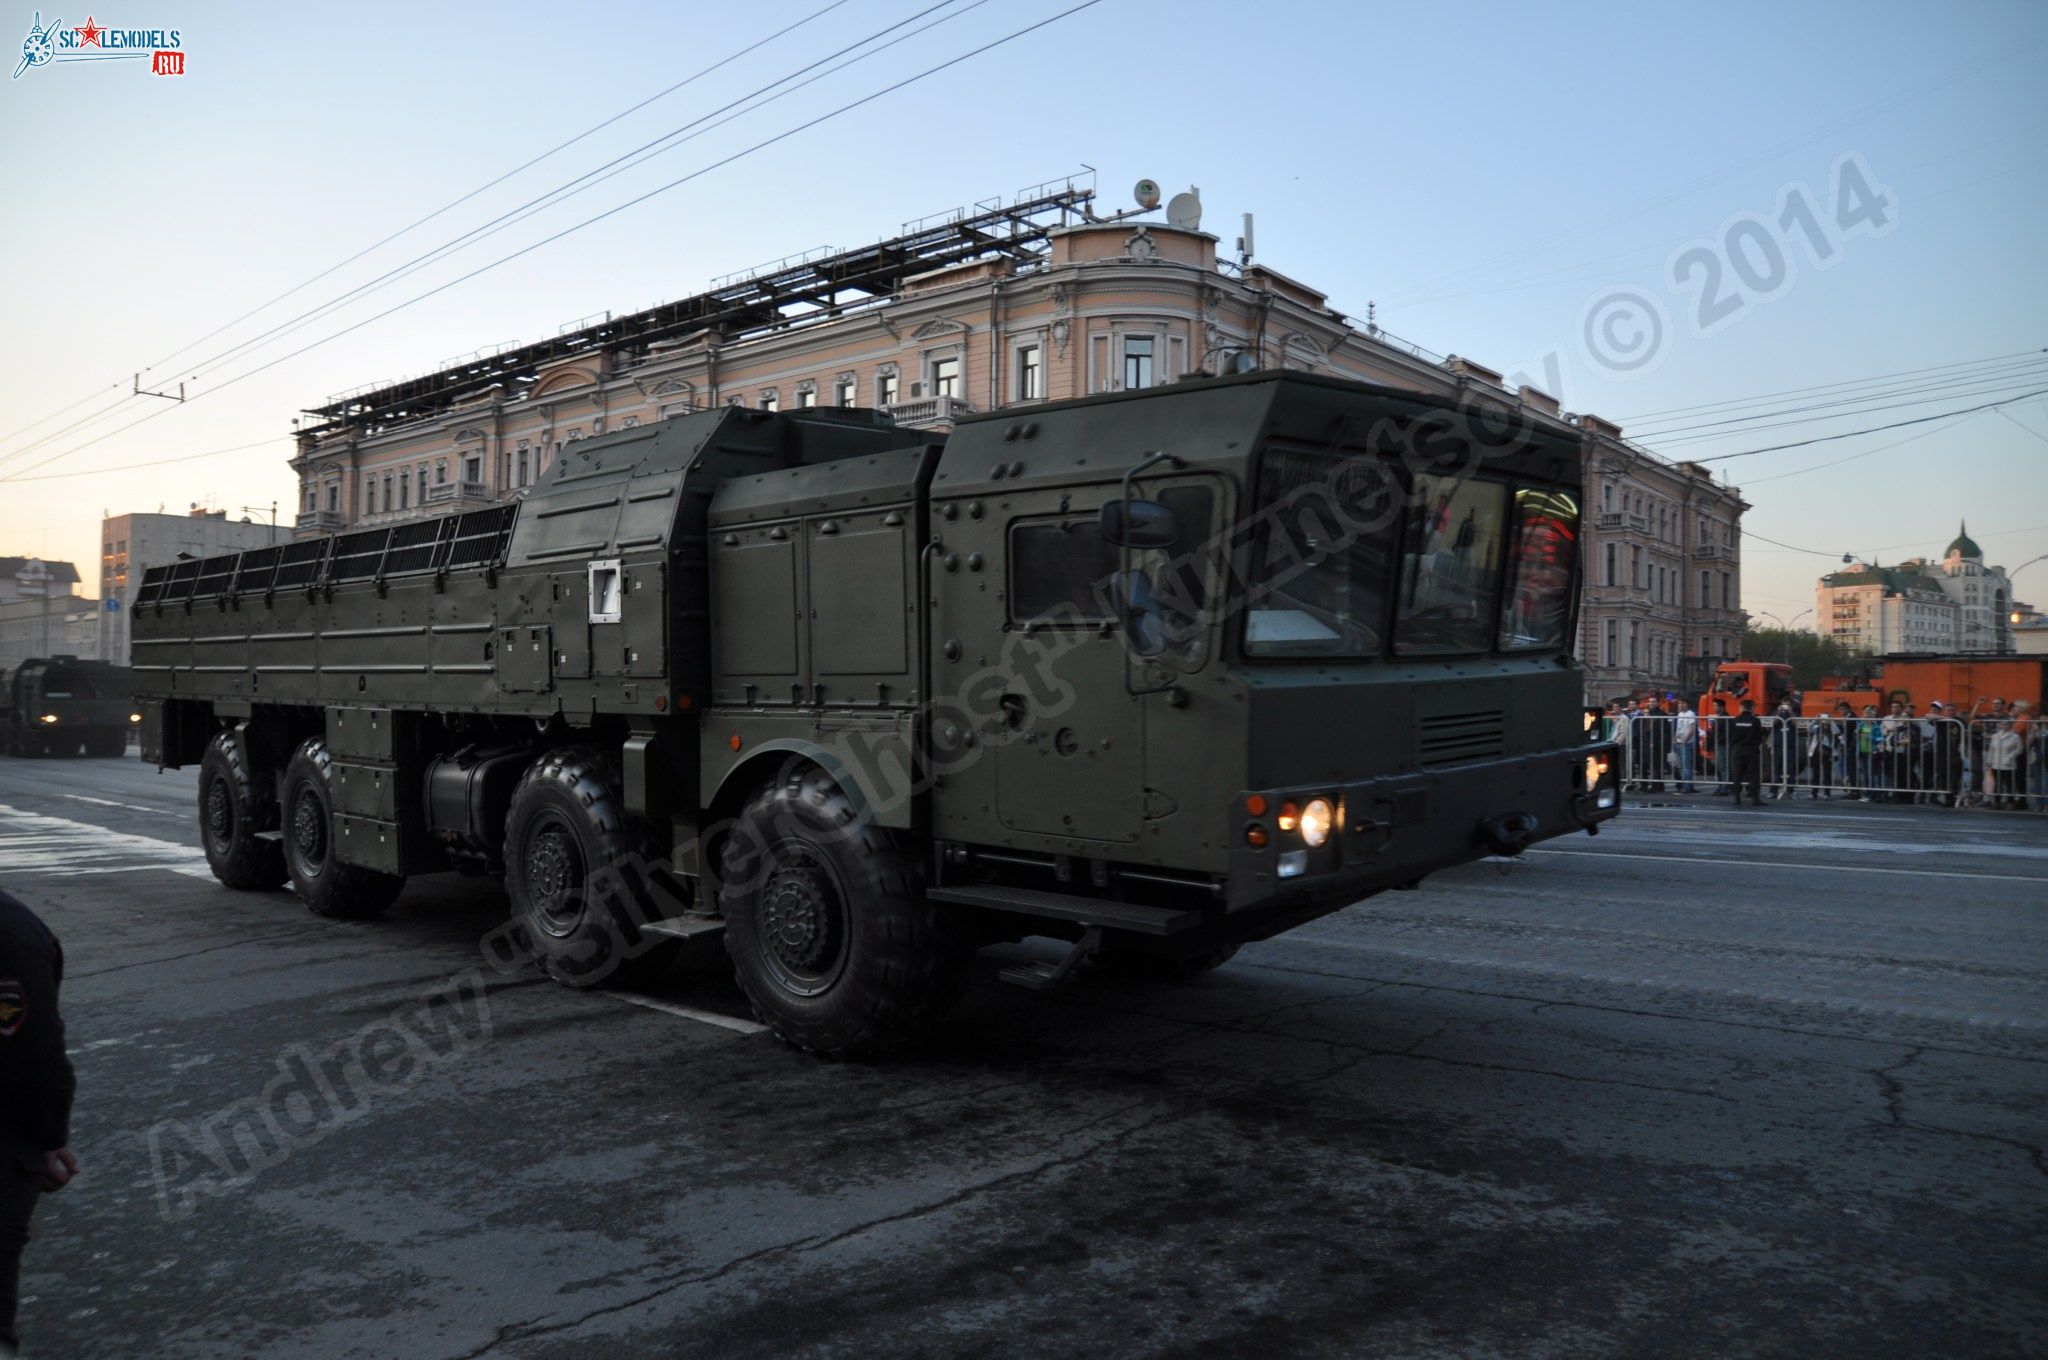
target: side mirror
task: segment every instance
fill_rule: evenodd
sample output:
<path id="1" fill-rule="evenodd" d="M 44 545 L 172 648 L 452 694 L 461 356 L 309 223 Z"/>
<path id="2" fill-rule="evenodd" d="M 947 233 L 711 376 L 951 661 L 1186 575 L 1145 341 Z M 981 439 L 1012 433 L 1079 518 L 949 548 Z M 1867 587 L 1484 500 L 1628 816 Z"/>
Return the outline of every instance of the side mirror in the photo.
<path id="1" fill-rule="evenodd" d="M 1180 537 L 1176 516 L 1172 510 L 1159 502 L 1133 499 L 1108 501 L 1101 507 L 1098 532 L 1103 540 L 1114 545 L 1138 548 L 1170 548 Z"/>

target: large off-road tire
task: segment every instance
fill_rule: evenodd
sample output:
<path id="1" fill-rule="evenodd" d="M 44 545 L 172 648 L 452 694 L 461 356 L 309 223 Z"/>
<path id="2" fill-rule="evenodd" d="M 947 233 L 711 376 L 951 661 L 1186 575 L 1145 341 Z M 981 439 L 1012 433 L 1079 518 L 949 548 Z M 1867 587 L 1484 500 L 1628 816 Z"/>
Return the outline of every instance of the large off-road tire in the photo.
<path id="1" fill-rule="evenodd" d="M 738 980 L 761 1022 L 791 1045 L 834 1059 L 873 1056 L 914 1040 L 931 1028 L 964 993 L 971 947 L 960 929 L 925 899 L 918 859 L 894 835 L 864 820 L 835 781 L 814 768 L 793 773 L 761 790 L 747 805 L 723 844 L 719 889 L 727 946 Z"/>
<path id="2" fill-rule="evenodd" d="M 285 883 L 287 876 L 283 847 L 275 841 L 259 838 L 258 833 L 275 827 L 275 811 L 245 765 L 233 732 L 225 729 L 214 736 L 202 759 L 198 784 L 198 826 L 201 843 L 213 874 L 226 886 L 240 890 L 270 890 Z"/>
<path id="3" fill-rule="evenodd" d="M 1104 970 L 1150 981 L 1182 983 L 1191 981 L 1229 962 L 1241 947 L 1235 943 L 1219 945 L 1194 953 L 1181 955 L 1157 954 L 1119 947 L 1112 941 L 1093 955 L 1093 963 Z"/>
<path id="4" fill-rule="evenodd" d="M 661 855 L 625 811 L 616 761 L 591 748 L 571 747 L 547 751 L 525 772 L 512 795 L 505 828 L 505 885 L 522 943 L 551 978 L 570 986 L 634 985 L 654 978 L 673 964 L 681 942 L 640 933 L 640 923 L 677 916 L 687 904 L 668 898 L 660 887 Z"/>
<path id="5" fill-rule="evenodd" d="M 404 877 L 341 862 L 336 858 L 331 783 L 331 756 L 323 737 L 312 737 L 301 743 L 286 768 L 279 811 L 285 861 L 295 894 L 313 914 L 330 919 L 363 919 L 379 915 L 391 905 L 405 885 Z"/>

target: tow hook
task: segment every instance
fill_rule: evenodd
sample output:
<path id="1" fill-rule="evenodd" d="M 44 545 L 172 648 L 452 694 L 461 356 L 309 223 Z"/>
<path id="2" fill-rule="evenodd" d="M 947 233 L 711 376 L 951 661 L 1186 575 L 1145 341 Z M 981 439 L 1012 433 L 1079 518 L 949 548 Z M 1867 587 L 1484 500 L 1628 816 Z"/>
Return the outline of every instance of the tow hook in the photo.
<path id="1" fill-rule="evenodd" d="M 1504 856 L 1518 856 L 1528 847 L 1539 827 L 1539 820 L 1534 814 L 1524 811 L 1505 814 L 1483 820 L 1480 825 L 1481 838 L 1491 853 Z"/>

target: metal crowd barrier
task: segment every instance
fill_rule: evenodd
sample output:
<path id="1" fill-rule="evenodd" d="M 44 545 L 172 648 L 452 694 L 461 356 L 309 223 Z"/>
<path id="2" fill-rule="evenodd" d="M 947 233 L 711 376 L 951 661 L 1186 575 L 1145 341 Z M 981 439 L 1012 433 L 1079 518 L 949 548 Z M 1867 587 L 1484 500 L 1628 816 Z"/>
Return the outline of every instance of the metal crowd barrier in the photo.
<path id="1" fill-rule="evenodd" d="M 1972 720 L 1918 716 L 1789 718 L 1765 713 L 1758 779 L 1766 797 L 1848 798 L 1876 802 L 2048 811 L 2048 724 L 1982 717 Z M 1613 725 L 1612 738 L 1620 742 L 1623 789 L 1628 792 L 1732 793 L 1735 775 L 1732 718 L 1637 715 Z"/>

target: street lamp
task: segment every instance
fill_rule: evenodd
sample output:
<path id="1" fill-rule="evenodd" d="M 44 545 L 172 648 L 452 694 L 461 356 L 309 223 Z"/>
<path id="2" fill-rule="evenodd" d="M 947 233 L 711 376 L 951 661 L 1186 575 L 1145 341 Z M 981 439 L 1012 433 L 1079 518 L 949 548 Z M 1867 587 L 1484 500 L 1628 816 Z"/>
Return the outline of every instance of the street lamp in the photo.
<path id="1" fill-rule="evenodd" d="M 1781 630 L 1785 634 L 1784 661 L 1789 667 L 1791 663 L 1791 648 L 1790 635 L 1793 630 L 1792 626 L 1807 615 L 1815 612 L 1810 608 L 1794 616 L 1790 623 L 1780 620 L 1776 615 L 1766 611 L 1759 611 L 1761 616 L 1777 622 Z"/>

